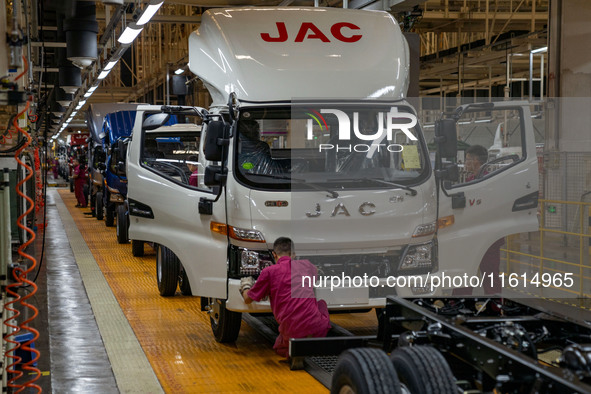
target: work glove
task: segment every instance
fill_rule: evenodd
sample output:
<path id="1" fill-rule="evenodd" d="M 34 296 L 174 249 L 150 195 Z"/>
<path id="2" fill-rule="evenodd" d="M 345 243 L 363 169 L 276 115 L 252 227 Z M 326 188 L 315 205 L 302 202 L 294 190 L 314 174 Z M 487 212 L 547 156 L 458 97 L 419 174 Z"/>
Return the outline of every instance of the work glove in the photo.
<path id="1" fill-rule="evenodd" d="M 239 291 L 242 296 L 245 291 L 251 290 L 249 289 L 254 285 L 255 281 L 253 277 L 249 276 L 250 277 L 245 277 L 241 278 Z"/>

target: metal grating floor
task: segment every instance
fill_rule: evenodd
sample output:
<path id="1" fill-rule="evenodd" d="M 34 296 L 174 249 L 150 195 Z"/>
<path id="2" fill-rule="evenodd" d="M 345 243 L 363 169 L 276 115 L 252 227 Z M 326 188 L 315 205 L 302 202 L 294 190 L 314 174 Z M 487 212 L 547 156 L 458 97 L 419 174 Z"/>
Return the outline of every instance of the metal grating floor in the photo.
<path id="1" fill-rule="evenodd" d="M 156 285 L 155 253 L 147 246 L 143 258 L 132 257 L 130 245 L 119 245 L 116 240 L 115 227 L 107 228 L 103 222 L 83 213 L 88 209 L 75 208 L 75 195 L 67 190 L 60 190 L 59 194 L 67 207 L 130 325 L 163 389 L 166 393 L 265 392 L 315 393 L 327 391 L 320 382 L 304 371 L 290 371 L 288 362 L 275 354 L 269 341 L 243 321 L 240 335 L 235 344 L 219 344 L 213 339 L 207 314 L 200 311 L 200 301 L 198 297 L 181 296 L 179 291 L 175 297 L 159 297 Z M 332 321 L 359 335 L 365 335 L 377 331 L 376 314 L 372 311 L 361 314 L 349 314 L 331 315 Z"/>
<path id="2" fill-rule="evenodd" d="M 328 373 L 333 373 L 336 366 L 338 358 L 338 356 L 326 356 L 324 357 L 312 357 L 308 358 L 308 361 L 312 362 L 318 366 L 320 368 L 321 368 Z"/>

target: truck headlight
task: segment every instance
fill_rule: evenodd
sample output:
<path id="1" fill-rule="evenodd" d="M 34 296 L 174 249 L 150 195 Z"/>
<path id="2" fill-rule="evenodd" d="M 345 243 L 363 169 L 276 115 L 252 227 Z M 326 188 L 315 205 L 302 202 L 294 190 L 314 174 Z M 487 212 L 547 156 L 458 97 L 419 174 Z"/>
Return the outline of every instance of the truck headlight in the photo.
<path id="1" fill-rule="evenodd" d="M 253 242 L 259 242 L 264 243 L 265 239 L 261 232 L 257 230 L 251 229 L 245 229 L 232 226 L 229 226 L 229 236 L 234 239 Z"/>
<path id="2" fill-rule="evenodd" d="M 423 224 L 416 227 L 414 231 L 412 236 L 413 238 L 430 235 L 435 233 L 437 229 L 437 222 L 433 222 L 431 223 Z"/>
<path id="3" fill-rule="evenodd" d="M 437 270 L 436 241 L 434 240 L 426 243 L 413 245 L 409 245 L 401 260 L 399 267 L 399 274 L 409 275 L 412 274 L 425 274 L 429 272 L 433 272 Z"/>
<path id="4" fill-rule="evenodd" d="M 240 265 L 239 269 L 240 276 L 254 276 L 259 275 L 264 268 L 273 264 L 273 259 L 271 255 L 268 251 L 257 251 L 246 249 L 241 249 L 240 258 Z"/>

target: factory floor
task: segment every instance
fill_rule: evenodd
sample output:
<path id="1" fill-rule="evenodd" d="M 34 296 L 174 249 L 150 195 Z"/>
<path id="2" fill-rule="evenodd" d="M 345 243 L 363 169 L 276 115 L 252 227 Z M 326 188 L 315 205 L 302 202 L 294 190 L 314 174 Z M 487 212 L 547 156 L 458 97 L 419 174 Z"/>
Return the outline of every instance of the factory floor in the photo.
<path id="1" fill-rule="evenodd" d="M 115 229 L 88 214 L 89 208 L 77 208 L 74 195 L 66 188 L 48 188 L 46 226 L 40 223 L 35 244 L 36 253 L 40 251 L 43 226 L 46 235 L 43 261 L 37 282 L 39 289 L 31 301 L 41 312 L 32 325 L 41 331 L 35 345 L 42 353 L 37 365 L 43 374 L 37 382 L 46 392 L 113 393 L 286 392 L 324 393 L 326 388 L 305 371 L 290 371 L 288 363 L 274 352 L 268 338 L 243 321 L 239 339 L 233 344 L 216 343 L 212 335 L 208 315 L 200 310 L 200 298 L 184 296 L 162 297 L 157 292 L 155 254 L 146 244 L 144 257 L 132 257 L 130 244 L 117 244 Z M 331 321 L 359 335 L 371 335 L 378 329 L 375 312 L 331 315 Z M 19 382 L 31 379 L 26 374 Z M 23 392 L 36 392 L 30 388 Z"/>

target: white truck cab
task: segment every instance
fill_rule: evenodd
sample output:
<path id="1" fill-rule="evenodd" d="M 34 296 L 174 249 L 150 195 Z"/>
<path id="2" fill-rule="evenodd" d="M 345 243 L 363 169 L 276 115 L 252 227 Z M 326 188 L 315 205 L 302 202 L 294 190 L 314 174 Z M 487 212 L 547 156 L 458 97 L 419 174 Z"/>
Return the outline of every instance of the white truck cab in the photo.
<path id="1" fill-rule="evenodd" d="M 210 108 L 139 106 L 127 160 L 128 197 L 130 220 L 129 239 L 157 244 L 158 285 L 161 295 L 174 295 L 179 274 L 187 292 L 202 297 L 202 307 L 210 313 L 212 328 L 217 341 L 234 341 L 239 333 L 241 312 L 270 312 L 268 301 L 245 305 L 238 289 L 243 276 L 257 276 L 265 266 L 273 263 L 270 250 L 276 237 L 287 236 L 294 241 L 296 255 L 314 263 L 325 282 L 315 284 L 316 297 L 324 299 L 332 311 L 384 307 L 386 295 L 428 296 L 450 290 L 417 285 L 393 286 L 389 278 L 413 276 L 425 278 L 443 271 L 476 273 L 481 256 L 499 237 L 536 228 L 537 163 L 528 106 L 511 103 L 467 106 L 438 123 L 436 130 L 439 154 L 434 170 L 415 109 L 405 100 L 408 82 L 408 46 L 393 16 L 385 12 L 299 7 L 264 7 L 256 8 L 210 9 L 203 14 L 200 28 L 190 36 L 189 68 L 205 83 L 213 99 Z M 442 159 L 455 157 L 457 115 L 497 109 L 522 113 L 523 152 L 518 160 L 478 180 L 452 185 L 455 165 Z M 470 252 L 461 251 L 456 241 L 468 238 L 472 246 Z M 173 126 L 163 126 L 173 114 L 181 121 Z M 161 145 L 159 157 L 153 157 L 148 148 Z M 165 148 L 164 142 L 179 142 L 175 149 Z M 189 184 L 190 175 L 197 176 L 197 184 Z M 444 222 L 438 232 L 438 219 L 444 217 Z M 482 203 L 469 203 L 477 197 Z M 197 168 L 189 171 L 190 162 Z"/>

